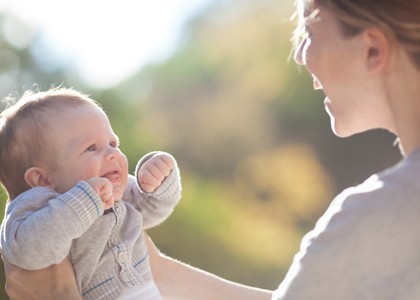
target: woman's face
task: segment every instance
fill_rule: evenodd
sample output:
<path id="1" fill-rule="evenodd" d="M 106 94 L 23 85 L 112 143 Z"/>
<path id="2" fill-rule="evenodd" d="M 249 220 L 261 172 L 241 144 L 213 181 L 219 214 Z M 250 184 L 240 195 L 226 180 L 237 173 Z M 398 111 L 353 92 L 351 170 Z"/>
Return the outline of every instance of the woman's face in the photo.
<path id="1" fill-rule="evenodd" d="M 345 137 L 374 128 L 382 128 L 387 126 L 386 122 L 388 118 L 387 109 L 383 103 L 380 86 L 377 80 L 373 80 L 366 64 L 366 55 L 368 55 L 362 34 L 351 37 L 344 37 L 338 22 L 328 10 L 321 7 L 305 22 L 305 34 L 295 53 L 295 61 L 299 64 L 304 65 L 312 75 L 314 90 L 322 89 L 326 95 L 324 105 L 331 119 L 331 128 L 337 136 Z"/>

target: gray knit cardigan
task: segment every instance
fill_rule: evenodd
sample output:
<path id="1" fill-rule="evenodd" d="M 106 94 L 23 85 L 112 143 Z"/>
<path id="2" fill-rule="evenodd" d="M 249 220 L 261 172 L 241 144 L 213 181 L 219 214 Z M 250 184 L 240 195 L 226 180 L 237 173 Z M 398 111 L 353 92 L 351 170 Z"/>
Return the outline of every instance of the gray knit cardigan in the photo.
<path id="1" fill-rule="evenodd" d="M 158 189 L 152 193 L 146 193 L 141 190 L 134 176 L 129 175 L 128 186 L 121 201 L 115 204 L 111 211 L 104 212 L 101 200 L 88 183 L 81 181 L 66 193 L 60 194 L 48 188 L 42 187 L 35 187 L 21 194 L 7 205 L 4 219 L 1 226 L 1 236 L 0 245 L 2 255 L 10 262 L 25 269 L 34 270 L 41 269 L 59 263 L 69 256 L 74 268 L 79 289 L 84 299 L 115 299 L 124 289 L 141 285 L 152 280 L 147 248 L 144 241 L 143 230 L 161 223 L 170 215 L 181 196 L 181 187 L 178 167 L 176 166 Z M 154 154 L 155 152 L 142 157 L 136 169 L 136 174 L 140 165 Z"/>

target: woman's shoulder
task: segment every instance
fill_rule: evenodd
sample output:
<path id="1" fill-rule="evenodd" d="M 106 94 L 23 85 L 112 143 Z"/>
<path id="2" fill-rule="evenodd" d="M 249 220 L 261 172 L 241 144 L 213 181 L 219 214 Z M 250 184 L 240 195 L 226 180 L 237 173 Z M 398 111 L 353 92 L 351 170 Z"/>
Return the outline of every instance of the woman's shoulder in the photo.
<path id="1" fill-rule="evenodd" d="M 387 170 L 373 175 L 360 184 L 345 190 L 334 199 L 329 208 L 327 214 L 331 218 L 337 218 L 344 223 L 352 224 L 357 223 L 356 227 L 365 229 L 368 228 L 379 230 L 380 225 L 384 229 L 388 226 L 397 226 L 408 227 L 418 223 L 420 227 L 420 183 L 420 150 Z"/>
<path id="2" fill-rule="evenodd" d="M 306 235 L 302 241 L 300 253 L 296 256 L 300 283 L 309 284 L 314 283 L 313 276 L 323 269 L 323 276 L 330 286 L 339 287 L 339 284 L 346 281 L 350 282 L 356 278 L 361 279 L 365 285 L 361 287 L 359 282 L 360 291 L 364 291 L 366 286 L 376 287 L 381 286 L 390 279 L 389 274 L 395 274 L 395 281 L 404 276 L 409 280 L 418 280 L 417 274 L 411 277 L 412 266 L 418 261 L 418 249 L 420 249 L 420 236 L 418 232 L 420 225 L 420 153 L 402 161 L 389 169 L 372 176 L 359 185 L 346 189 L 335 198 L 325 213 L 318 221 L 314 229 Z M 314 290 L 319 291 L 319 287 L 314 285 Z M 390 292 L 396 288 L 391 286 Z"/>
<path id="3" fill-rule="evenodd" d="M 345 190 L 337 197 L 338 201 L 344 202 L 348 199 L 353 199 L 374 204 L 377 201 L 382 204 L 386 204 L 384 201 L 389 200 L 391 203 L 398 204 L 398 202 L 408 200 L 412 198 L 416 199 L 416 203 L 420 203 L 420 180 L 420 149 L 419 149 L 395 165 L 383 171 L 373 175 L 360 184 Z"/>

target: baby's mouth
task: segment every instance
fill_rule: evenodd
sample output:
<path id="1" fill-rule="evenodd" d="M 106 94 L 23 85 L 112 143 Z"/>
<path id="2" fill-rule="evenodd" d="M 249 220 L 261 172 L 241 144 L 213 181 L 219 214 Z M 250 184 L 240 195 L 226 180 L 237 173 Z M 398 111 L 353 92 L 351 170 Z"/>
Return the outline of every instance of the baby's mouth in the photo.
<path id="1" fill-rule="evenodd" d="M 101 177 L 106 178 L 112 182 L 115 182 L 120 180 L 120 175 L 118 170 L 115 170 L 108 172 L 101 176 Z"/>

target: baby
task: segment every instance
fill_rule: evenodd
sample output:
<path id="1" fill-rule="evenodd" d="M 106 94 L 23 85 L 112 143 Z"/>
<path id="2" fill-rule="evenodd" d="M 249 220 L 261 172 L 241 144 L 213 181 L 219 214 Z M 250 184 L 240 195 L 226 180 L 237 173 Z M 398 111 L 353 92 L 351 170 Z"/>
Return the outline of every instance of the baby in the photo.
<path id="1" fill-rule="evenodd" d="M 172 156 L 163 152 L 152 152 L 142 158 L 136 168 L 136 177 L 128 175 L 128 163 L 124 154 L 120 151 L 118 138 L 115 134 L 105 113 L 95 101 L 74 90 L 61 88 L 45 92 L 27 93 L 15 104 L 0 114 L 0 182 L 8 193 L 9 199 L 1 229 L 0 251 L 6 260 L 22 268 L 30 270 L 41 269 L 61 262 L 68 256 L 74 268 L 79 289 L 83 299 L 161 299 L 159 292 L 153 280 L 142 229 L 157 225 L 168 217 L 179 200 L 181 191 L 179 171 Z"/>

